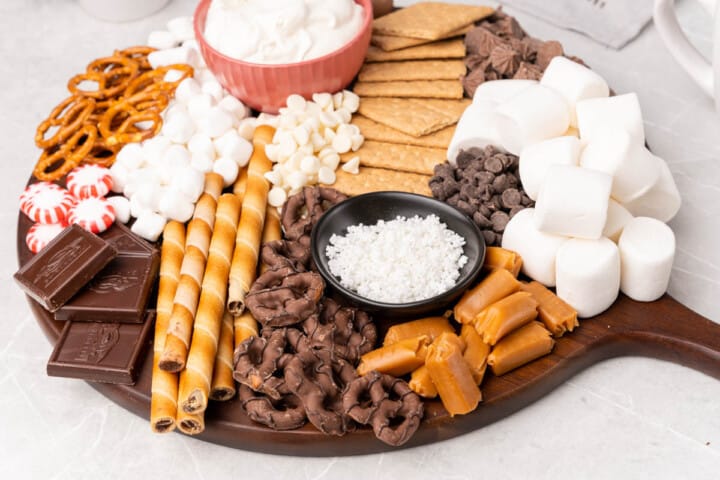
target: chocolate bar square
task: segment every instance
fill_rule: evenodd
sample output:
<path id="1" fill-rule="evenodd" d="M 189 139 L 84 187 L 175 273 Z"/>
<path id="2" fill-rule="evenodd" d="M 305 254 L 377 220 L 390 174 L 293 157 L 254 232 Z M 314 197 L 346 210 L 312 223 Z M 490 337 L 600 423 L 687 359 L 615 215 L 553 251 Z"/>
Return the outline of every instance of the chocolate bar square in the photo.
<path id="1" fill-rule="evenodd" d="M 64 230 L 44 248 L 15 273 L 14 278 L 23 291 L 51 312 L 56 311 L 83 287 L 117 255 L 116 249 L 106 241 L 76 225 L 72 225 Z"/>
<path id="2" fill-rule="evenodd" d="M 149 336 L 154 323 L 155 311 L 149 311 L 142 324 L 85 322 L 67 322 L 50 358 L 47 367 L 47 373 L 51 376 L 74 378 L 97 382 L 132 385 L 136 381 L 145 350 L 149 343 Z"/>

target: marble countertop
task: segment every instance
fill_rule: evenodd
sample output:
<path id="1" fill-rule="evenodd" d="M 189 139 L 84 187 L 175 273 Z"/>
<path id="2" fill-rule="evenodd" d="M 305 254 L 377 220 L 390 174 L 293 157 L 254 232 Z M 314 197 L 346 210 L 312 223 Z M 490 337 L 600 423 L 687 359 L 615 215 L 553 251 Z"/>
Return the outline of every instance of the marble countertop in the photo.
<path id="1" fill-rule="evenodd" d="M 0 290 L 3 313 L 0 323 L 0 460 L 2 478 L 63 479 L 165 478 L 169 479 L 268 478 L 398 478 L 411 474 L 413 478 L 492 479 L 718 478 L 720 460 L 720 381 L 678 365 L 642 358 L 619 358 L 591 367 L 534 404 L 505 419 L 467 435 L 433 445 L 382 454 L 343 458 L 301 458 L 276 456 L 229 449 L 178 434 L 158 435 L 151 433 L 148 422 L 115 405 L 82 381 L 46 377 L 45 366 L 52 349 L 30 312 L 24 296 L 10 278 L 16 270 L 15 237 L 18 198 L 39 154 L 33 143 L 35 127 L 64 96 L 65 82 L 91 59 L 106 55 L 118 46 L 144 43 L 148 33 L 175 16 L 192 14 L 193 0 L 173 0 L 163 11 L 141 21 L 119 24 L 104 23 L 91 19 L 71 0 L 3 0 L 0 4 L 0 157 L 3 163 L 0 196 L 0 235 L 1 269 L 6 288 Z M 720 118 L 708 100 L 669 56 L 652 25 L 624 50 L 610 50 L 576 33 L 565 31 L 517 12 L 518 19 L 530 34 L 544 39 L 559 39 L 570 53 L 582 57 L 619 92 L 637 91 L 643 109 L 648 141 L 657 155 L 667 159 L 685 201 L 671 225 L 676 231 L 678 250 L 669 292 L 682 303 L 714 321 L 720 322 L 720 188 Z M 703 51 L 710 52 L 710 21 L 694 2 L 679 2 L 680 20 Z"/>

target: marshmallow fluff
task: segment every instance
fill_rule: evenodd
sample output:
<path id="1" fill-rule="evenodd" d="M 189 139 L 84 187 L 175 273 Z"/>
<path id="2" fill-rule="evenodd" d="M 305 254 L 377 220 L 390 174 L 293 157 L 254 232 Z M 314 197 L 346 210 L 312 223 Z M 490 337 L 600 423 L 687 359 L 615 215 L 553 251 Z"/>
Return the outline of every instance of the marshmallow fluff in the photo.
<path id="1" fill-rule="evenodd" d="M 204 33 L 208 43 L 214 48 L 227 56 L 248 62 L 263 64 L 275 64 L 292 63 L 317 58 L 337 50 L 349 42 L 360 32 L 364 18 L 363 8 L 352 0 L 335 0 L 330 2 L 322 0 L 213 0 L 208 11 Z"/>
<path id="2" fill-rule="evenodd" d="M 502 147 L 512 154 L 518 155 L 524 147 L 551 138 L 563 135 L 570 125 L 570 109 L 567 102 L 563 96 L 553 89 L 542 85 L 531 85 L 497 107 L 497 128 Z"/>
<path id="3" fill-rule="evenodd" d="M 531 199 L 537 200 L 541 185 L 543 184 L 549 168 L 553 165 L 578 165 L 581 148 L 581 143 L 576 136 L 563 136 L 536 143 L 523 149 L 519 157 L 519 173 L 524 190 Z"/>
<path id="4" fill-rule="evenodd" d="M 661 297 L 667 289 L 669 281 L 676 248 L 675 236 L 672 230 L 664 223 L 657 219 L 646 217 L 637 217 L 630 221 L 625 227 L 618 243 L 621 261 L 621 291 L 634 300 L 648 302 L 653 301 Z"/>
<path id="5" fill-rule="evenodd" d="M 619 293 L 621 273 L 621 266 L 618 248 L 611 240 L 603 237 L 593 240 L 573 238 L 564 243 L 557 251 L 556 264 L 556 292 L 558 296 L 569 304 L 578 312 L 578 316 L 585 318 L 594 316 L 603 312 L 613 304 Z"/>
<path id="6" fill-rule="evenodd" d="M 528 208 L 520 211 L 513 216 L 505 228 L 502 241 L 503 248 L 517 252 L 523 258 L 522 271 L 529 277 L 549 287 L 554 286 L 556 282 L 556 273 L 555 268 L 557 251 L 568 239 L 567 237 L 546 233 L 536 229 L 534 221 L 535 209 Z"/>
<path id="7" fill-rule="evenodd" d="M 590 239 L 599 239 L 606 223 L 612 180 L 610 175 L 576 166 L 560 165 L 552 165 L 549 169 L 538 196 L 535 208 L 534 222 L 537 229 L 547 233 Z"/>
<path id="8" fill-rule="evenodd" d="M 495 107 L 494 102 L 488 101 L 473 101 L 473 103 L 466 108 L 457 124 L 447 152 L 447 160 L 455 166 L 457 157 L 461 150 L 467 150 L 474 147 L 483 148 L 489 145 L 497 146 L 500 142 L 496 127 L 496 115 L 494 111 Z"/>

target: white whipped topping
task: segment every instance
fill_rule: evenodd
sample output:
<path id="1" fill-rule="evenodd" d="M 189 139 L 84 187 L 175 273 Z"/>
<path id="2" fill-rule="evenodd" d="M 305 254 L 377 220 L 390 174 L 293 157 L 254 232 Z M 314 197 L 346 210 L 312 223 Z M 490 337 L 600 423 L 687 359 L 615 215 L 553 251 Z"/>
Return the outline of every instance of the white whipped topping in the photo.
<path id="1" fill-rule="evenodd" d="M 207 41 L 212 47 L 227 56 L 252 63 L 269 64 L 294 63 L 319 57 L 337 50 L 346 44 L 360 31 L 363 21 L 363 7 L 351 0 L 213 0 L 208 11 L 204 33 Z"/>

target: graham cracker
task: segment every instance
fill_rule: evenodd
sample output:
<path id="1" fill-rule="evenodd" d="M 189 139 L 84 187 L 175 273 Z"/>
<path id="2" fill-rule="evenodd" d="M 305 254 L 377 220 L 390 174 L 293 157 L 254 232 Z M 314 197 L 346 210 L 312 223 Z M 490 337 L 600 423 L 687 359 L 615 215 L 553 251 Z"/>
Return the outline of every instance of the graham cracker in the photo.
<path id="1" fill-rule="evenodd" d="M 378 47 L 370 45 L 366 57 L 366 62 L 382 62 L 412 60 L 443 59 L 461 59 L 465 57 L 466 49 L 462 39 L 453 39 L 442 41 L 429 43 L 417 46 L 391 51 L 385 51 Z"/>
<path id="2" fill-rule="evenodd" d="M 374 141 L 426 147 L 447 149 L 450 143 L 455 130 L 455 126 L 448 126 L 430 134 L 418 137 L 412 136 L 374 121 L 362 115 L 353 115 L 351 123 L 359 127 L 366 141 L 372 140 Z"/>
<path id="3" fill-rule="evenodd" d="M 413 81 L 364 82 L 357 82 L 353 89 L 355 93 L 362 97 L 388 97 L 411 98 L 430 98 L 461 99 L 463 96 L 463 88 L 461 82 L 457 80 L 417 80 Z"/>
<path id="4" fill-rule="evenodd" d="M 373 32 L 379 34 L 428 39 L 433 40 L 439 39 L 451 32 L 488 16 L 493 13 L 494 9 L 490 7 L 465 5 L 434 2 L 421 2 L 393 12 L 373 21 Z"/>
<path id="5" fill-rule="evenodd" d="M 377 122 L 413 136 L 418 137 L 429 134 L 455 123 L 458 120 L 436 109 L 421 104 L 412 99 L 386 98 L 377 98 L 367 97 L 360 100 L 359 113 Z"/>
<path id="6" fill-rule="evenodd" d="M 358 80 L 362 82 L 378 82 L 404 80 L 459 80 L 466 72 L 466 68 L 463 60 L 414 60 L 412 61 L 405 61 L 374 63 L 366 63 L 359 72 Z"/>
<path id="7" fill-rule="evenodd" d="M 374 34 L 371 38 L 371 43 L 385 51 L 393 51 L 410 47 L 428 44 L 434 42 L 431 40 L 397 36 Z M 451 32 L 437 40 L 442 40 L 457 37 L 464 35 L 474 28 L 474 24 L 469 24 Z"/>
<path id="8" fill-rule="evenodd" d="M 366 140 L 360 149 L 355 152 L 351 152 L 341 155 L 341 162 L 345 163 L 355 156 L 359 157 L 361 166 L 380 168 L 385 168 L 390 170 L 432 175 L 435 165 L 446 161 L 446 149 L 432 148 L 381 142 Z"/>
<path id="9" fill-rule="evenodd" d="M 358 174 L 351 174 L 340 169 L 336 170 L 336 181 L 331 186 L 343 193 L 352 196 L 379 191 L 400 191 L 419 194 L 431 197 L 432 193 L 429 186 L 430 176 L 412 173 L 394 171 L 381 168 L 361 167 Z"/>
<path id="10" fill-rule="evenodd" d="M 472 103 L 472 99 L 463 98 L 459 100 L 433 99 L 427 98 L 425 99 L 414 99 L 415 102 L 450 117 L 454 118 L 456 122 L 460 119 L 466 108 Z"/>

